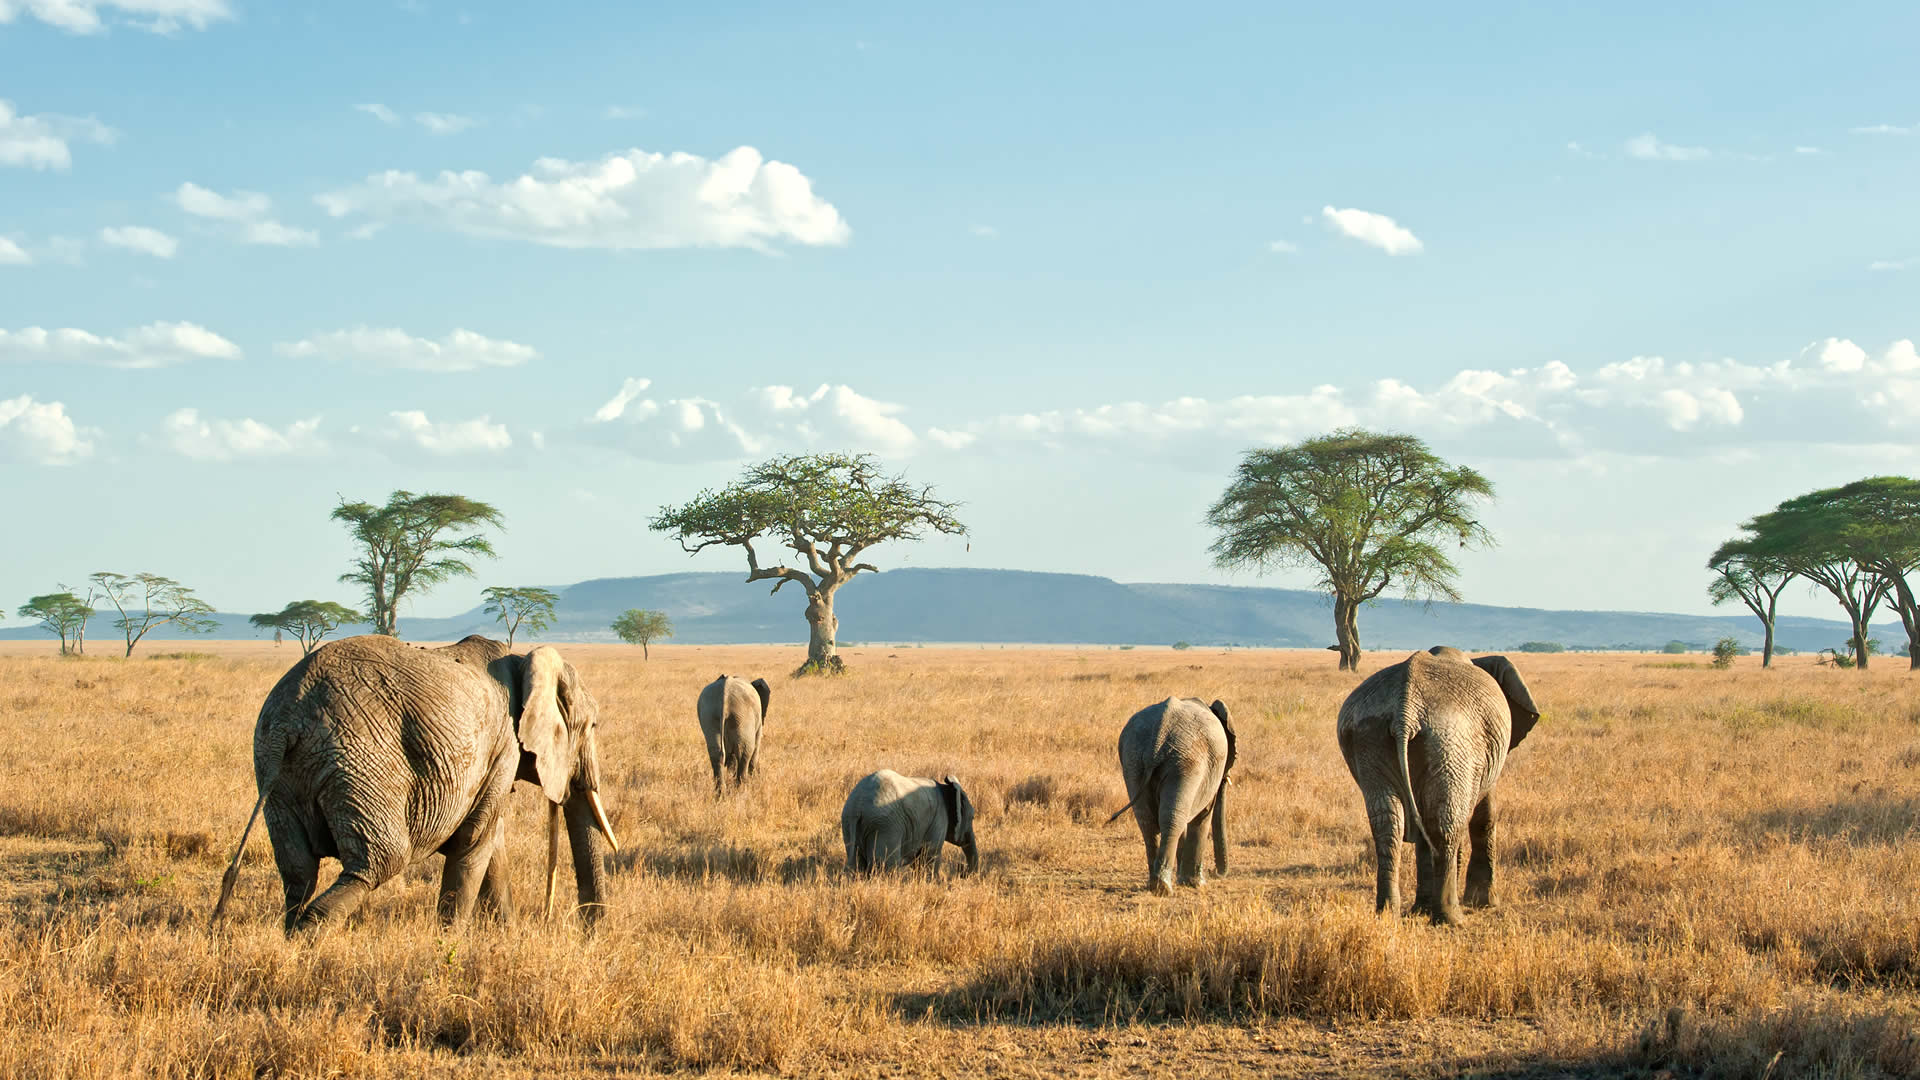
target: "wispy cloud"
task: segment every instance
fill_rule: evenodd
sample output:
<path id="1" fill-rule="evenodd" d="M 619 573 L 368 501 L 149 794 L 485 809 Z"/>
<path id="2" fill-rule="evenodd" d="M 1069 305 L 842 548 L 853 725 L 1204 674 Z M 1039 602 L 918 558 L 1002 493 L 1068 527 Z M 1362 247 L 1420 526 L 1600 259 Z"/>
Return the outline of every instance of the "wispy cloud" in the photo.
<path id="1" fill-rule="evenodd" d="M 376 367 L 442 373 L 468 372 L 481 369 L 519 366 L 540 356 L 536 349 L 516 342 L 492 338 L 464 329 L 456 329 L 438 341 L 417 337 L 399 329 L 362 327 L 319 334 L 301 340 L 276 344 L 275 352 L 290 358 L 324 358 L 354 362 Z"/>
<path id="2" fill-rule="evenodd" d="M 475 127 L 482 123 L 478 118 L 457 114 L 424 111 L 413 114 L 412 121 L 433 135 L 452 135 Z M 389 126 L 401 126 L 406 120 L 395 110 L 382 103 L 363 103 L 352 106 L 356 110 L 367 114 Z"/>
<path id="3" fill-rule="evenodd" d="M 119 133 L 92 117 L 75 117 L 56 114 L 23 115 L 10 100 L 0 99 L 0 166 L 8 166 L 61 171 L 69 169 L 72 162 L 71 143 L 111 144 Z M 0 0 L 0 12 L 5 10 L 6 0 Z"/>
<path id="4" fill-rule="evenodd" d="M 233 225 L 232 235 L 245 244 L 291 247 L 317 245 L 319 238 L 316 232 L 287 225 L 269 217 L 272 206 L 270 197 L 257 192 L 237 191 L 224 195 L 190 182 L 184 182 L 175 192 L 175 202 L 184 211 L 192 215 Z"/>
<path id="5" fill-rule="evenodd" d="M 1884 260 L 1875 260 L 1869 264 L 1869 269 L 1873 271 L 1890 272 L 1902 271 L 1920 264 L 1920 258 L 1911 257 L 1902 259 Z"/>
<path id="6" fill-rule="evenodd" d="M 401 117 L 393 110 L 384 104 L 376 103 L 363 103 L 352 106 L 355 110 L 363 112 L 390 126 L 397 126 L 402 122 Z"/>
<path id="7" fill-rule="evenodd" d="M 609 105 L 604 111 L 604 118 L 611 120 L 622 120 L 639 118 L 644 116 L 646 112 L 643 108 L 633 106 Z"/>
<path id="8" fill-rule="evenodd" d="M 974 224 L 969 226 L 968 232 L 977 237 L 989 239 L 998 237 L 999 231 L 995 226 L 983 224 Z"/>
<path id="9" fill-rule="evenodd" d="M 99 233 L 100 240 L 107 245 L 162 259 L 170 259 L 177 253 L 178 241 L 173 237 L 159 230 L 143 226 L 104 227 Z"/>
<path id="10" fill-rule="evenodd" d="M 214 22 L 233 17 L 227 0 L 0 0 L 0 25 L 8 24 L 23 14 L 70 33 L 91 34 L 105 32 L 111 23 L 127 25 L 154 33 L 171 34 L 186 26 L 199 31 Z"/>
<path id="11" fill-rule="evenodd" d="M 162 437 L 177 454 L 198 460 L 221 461 L 249 458 L 300 456 L 312 456 L 325 452 L 327 445 L 316 435 L 321 420 L 317 417 L 297 421 L 278 429 L 250 418 L 235 420 L 203 418 L 195 408 L 182 408 L 168 415 L 162 423 Z"/>
<path id="12" fill-rule="evenodd" d="M 1664 142 L 1650 132 L 1628 139 L 1624 145 L 1624 151 L 1628 157 L 1639 160 L 1682 161 L 1698 161 L 1711 157 L 1711 151 L 1703 147 L 1681 145 Z"/>
<path id="13" fill-rule="evenodd" d="M 1409 230 L 1385 215 L 1358 209 L 1337 209 L 1330 205 L 1323 207 L 1322 218 L 1333 228 L 1344 235 L 1394 256 L 1416 254 L 1423 250 L 1423 243 Z"/>
<path id="14" fill-rule="evenodd" d="M 14 332 L 0 328 L 0 361 L 28 362 L 41 361 L 93 364 L 121 368 L 158 368 L 205 359 L 236 360 L 243 354 L 237 345 L 201 326 L 186 322 L 156 322 L 116 335 L 100 335 L 74 328 L 48 329 L 30 326 Z"/>
<path id="15" fill-rule="evenodd" d="M 1870 125 L 1858 126 L 1849 129 L 1850 134 L 1863 135 L 1912 135 L 1920 132 L 1920 124 L 1904 126 L 1885 123 L 1878 123 Z"/>
<path id="16" fill-rule="evenodd" d="M 469 234 L 509 238 L 562 248 L 653 249 L 696 247 L 744 247 L 765 250 L 782 241 L 805 245 L 846 244 L 851 232 L 836 208 L 813 193 L 811 181 L 794 166 L 765 159 L 752 147 L 740 147 L 715 160 L 686 153 L 661 154 L 634 149 L 590 163 L 541 158 L 530 173 L 500 183 L 477 171 L 445 171 L 430 179 L 403 170 L 373 174 L 360 184 L 321 195 L 316 200 L 331 216 L 421 221 Z"/>
<path id="17" fill-rule="evenodd" d="M 1299 249 L 1297 245 L 1288 241 L 1275 239 L 1269 242 L 1267 246 L 1269 251 L 1273 253 L 1286 254 L 1298 253 Z"/>
<path id="18" fill-rule="evenodd" d="M 421 410 L 403 410 L 388 413 L 388 423 L 381 434 L 391 443 L 441 457 L 476 454 L 495 454 L 511 448 L 513 441 L 506 425 L 493 422 L 488 414 L 462 421 L 434 422 Z"/>
<path id="19" fill-rule="evenodd" d="M 33 261 L 29 253 L 13 240 L 4 236 L 0 236 L 0 266 L 15 266 L 30 265 Z"/>

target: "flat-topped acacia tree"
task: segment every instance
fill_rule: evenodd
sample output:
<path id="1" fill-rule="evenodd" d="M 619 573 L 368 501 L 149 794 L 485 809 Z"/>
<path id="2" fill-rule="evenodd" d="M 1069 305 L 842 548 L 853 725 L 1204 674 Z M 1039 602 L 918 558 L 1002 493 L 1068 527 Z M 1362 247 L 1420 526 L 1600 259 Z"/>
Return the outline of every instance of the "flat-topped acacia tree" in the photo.
<path id="1" fill-rule="evenodd" d="M 785 455 L 748 468 L 740 478 L 719 491 L 705 490 L 681 507 L 663 507 L 650 523 L 650 529 L 671 534 L 690 555 L 717 544 L 742 547 L 749 567 L 748 582 L 774 580 L 773 593 L 790 581 L 799 585 L 808 597 L 806 616 L 810 628 L 808 658 L 796 674 L 837 673 L 844 669 L 836 650 L 837 622 L 833 608 L 835 591 L 859 573 L 879 568 L 860 559 L 871 547 L 888 541 L 919 540 L 929 531 L 962 536 L 967 528 L 953 515 L 958 505 L 936 499 L 930 487 L 912 485 L 902 476 L 887 476 L 870 454 Z M 804 562 L 804 569 L 781 564 L 762 566 L 755 544 L 758 540 L 789 549 Z"/>

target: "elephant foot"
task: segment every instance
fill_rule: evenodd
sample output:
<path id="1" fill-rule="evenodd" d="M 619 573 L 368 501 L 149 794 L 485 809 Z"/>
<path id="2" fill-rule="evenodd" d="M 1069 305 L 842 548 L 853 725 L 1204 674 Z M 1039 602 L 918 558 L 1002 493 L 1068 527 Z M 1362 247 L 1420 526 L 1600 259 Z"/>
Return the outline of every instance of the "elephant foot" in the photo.
<path id="1" fill-rule="evenodd" d="M 1424 916 L 1435 917 L 1438 909 L 1430 897 L 1417 896 L 1407 911 L 1409 916 Z"/>
<path id="2" fill-rule="evenodd" d="M 1150 883 L 1150 890 L 1153 895 L 1165 897 L 1171 895 L 1172 890 L 1168 881 L 1163 878 L 1154 878 Z"/>
<path id="3" fill-rule="evenodd" d="M 1481 909 L 1493 907 L 1490 884 L 1469 882 L 1463 892 L 1462 902 L 1465 907 Z"/>
<path id="4" fill-rule="evenodd" d="M 1457 926 L 1465 922 L 1463 913 L 1458 905 L 1442 905 L 1433 909 L 1429 914 L 1433 924 L 1443 926 Z"/>

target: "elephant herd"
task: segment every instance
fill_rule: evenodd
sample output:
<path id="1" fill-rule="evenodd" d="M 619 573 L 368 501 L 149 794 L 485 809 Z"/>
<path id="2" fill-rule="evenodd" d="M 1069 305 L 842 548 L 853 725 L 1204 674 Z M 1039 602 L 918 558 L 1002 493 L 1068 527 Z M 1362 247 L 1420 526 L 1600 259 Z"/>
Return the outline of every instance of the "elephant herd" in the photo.
<path id="1" fill-rule="evenodd" d="M 549 645 L 518 654 L 483 636 L 431 650 L 371 634 L 330 643 L 308 654 L 279 680 L 262 706 L 254 731 L 254 771 L 259 795 L 223 881 L 213 917 L 218 922 L 231 897 L 248 834 L 263 816 L 285 892 L 284 925 L 289 935 L 345 919 L 380 885 L 434 852 L 446 856 L 437 909 L 443 923 L 462 922 L 477 908 L 511 919 L 503 810 L 516 780 L 539 787 L 548 807 L 545 910 L 554 910 L 562 832 L 570 845 L 579 910 L 589 926 L 605 914 L 606 886 L 601 844 L 619 850 L 602 801 L 596 746 L 597 706 L 573 668 Z M 1363 796 L 1377 858 L 1376 907 L 1397 915 L 1401 842 L 1414 843 L 1418 882 L 1413 911 L 1447 924 L 1461 919 L 1463 861 L 1465 905 L 1489 905 L 1493 886 L 1494 787 L 1508 755 L 1540 718 L 1527 688 L 1509 660 L 1437 646 L 1372 674 L 1345 699 L 1336 727 L 1342 755 Z M 1202 845 L 1210 835 L 1215 874 L 1227 872 L 1226 795 L 1240 747 L 1226 704 L 1171 698 L 1139 710 L 1122 726 L 1117 751 L 1129 801 L 1109 821 L 1132 809 L 1144 844 L 1151 891 L 1203 884 Z M 856 782 L 842 810 L 841 829 L 850 874 L 906 865 L 939 867 L 946 843 L 961 848 L 969 874 L 980 865 L 972 802 L 957 778 L 913 778 L 883 768 Z M 722 675 L 699 692 L 697 711 L 718 795 L 753 776 L 772 691 L 766 681 Z M 327 890 L 316 895 L 320 859 L 338 859 L 342 872 Z"/>

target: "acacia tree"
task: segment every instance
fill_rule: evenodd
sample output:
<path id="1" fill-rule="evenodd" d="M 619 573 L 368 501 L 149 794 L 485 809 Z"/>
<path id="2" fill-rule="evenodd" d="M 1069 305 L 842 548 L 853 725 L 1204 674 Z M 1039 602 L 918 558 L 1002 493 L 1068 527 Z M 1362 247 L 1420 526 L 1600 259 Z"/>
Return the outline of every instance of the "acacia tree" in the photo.
<path id="1" fill-rule="evenodd" d="M 59 637 L 61 656 L 70 653 L 69 638 L 78 643 L 86 621 L 93 613 L 93 608 L 69 591 L 34 596 L 16 612 L 18 617 L 36 619 L 42 629 Z"/>
<path id="2" fill-rule="evenodd" d="M 491 614 L 506 628 L 509 636 L 507 644 L 511 649 L 518 629 L 524 626 L 531 636 L 548 628 L 554 620 L 557 594 L 547 589 L 531 587 L 491 587 L 483 591 L 486 601 L 485 612 Z"/>
<path id="3" fill-rule="evenodd" d="M 280 613 L 255 614 L 249 620 L 252 625 L 275 630 L 276 644 L 283 633 L 291 633 L 301 642 L 304 655 L 313 651 L 324 637 L 342 625 L 367 621 L 362 613 L 333 602 L 306 600 L 289 603 Z"/>
<path id="4" fill-rule="evenodd" d="M 104 597 L 97 583 L 90 581 L 84 585 L 84 595 L 80 595 L 79 588 L 60 582 L 59 589 L 78 596 L 85 609 L 74 631 L 74 652 L 84 655 L 85 640 L 89 620 L 96 610 L 97 604 Z"/>
<path id="5" fill-rule="evenodd" d="M 643 649 L 643 659 L 650 659 L 649 646 L 651 640 L 672 637 L 674 632 L 668 616 L 662 611 L 639 609 L 629 609 L 616 618 L 610 628 L 624 641 L 631 644 L 640 644 Z"/>
<path id="6" fill-rule="evenodd" d="M 149 573 L 126 575 L 113 572 L 96 572 L 89 577 L 120 615 L 113 624 L 125 636 L 125 656 L 129 657 L 135 646 L 150 631 L 164 625 L 172 625 L 186 633 L 208 633 L 218 628 L 217 621 L 204 617 L 213 613 L 212 607 L 193 595 L 193 590 L 172 579 Z"/>
<path id="7" fill-rule="evenodd" d="M 1321 571 L 1316 585 L 1332 595 L 1340 670 L 1357 670 L 1361 652 L 1357 624 L 1358 608 L 1396 585 L 1408 599 L 1460 599 L 1453 583 L 1457 570 L 1439 541 L 1451 540 L 1459 547 L 1492 545 L 1492 536 L 1474 516 L 1474 503 L 1493 498 L 1492 484 L 1473 468 L 1445 464 L 1417 437 L 1346 429 L 1288 446 L 1248 450 L 1227 490 L 1208 512 L 1206 522 L 1221 534 L 1209 548 L 1218 567 L 1262 570 L 1314 566 Z"/>
<path id="8" fill-rule="evenodd" d="M 455 576 L 472 576 L 473 569 L 463 556 L 495 556 L 482 527 L 504 528 L 502 514 L 491 505 L 454 494 L 415 494 L 404 490 L 393 492 L 384 507 L 362 502 L 341 502 L 330 516 L 347 524 L 361 552 L 352 569 L 338 580 L 363 586 L 374 633 L 397 637 L 397 613 L 400 600 L 412 590 L 425 591 Z"/>
<path id="9" fill-rule="evenodd" d="M 930 487 L 910 485 L 903 476 L 886 476 L 871 454 L 787 455 L 750 467 L 740 478 L 720 491 L 706 490 L 681 507 L 663 507 L 650 523 L 652 530 L 670 533 L 690 555 L 716 544 L 743 548 L 749 568 L 748 582 L 774 580 L 773 594 L 790 581 L 799 585 L 809 598 L 805 614 L 810 628 L 808 659 L 795 674 L 836 673 L 845 668 L 836 651 L 837 621 L 833 608 L 835 591 L 859 573 L 879 569 L 859 558 L 873 546 L 887 541 L 918 540 L 929 531 L 962 536 L 967 528 L 953 515 L 958 505 L 936 499 Z M 804 560 L 804 569 L 781 564 L 762 566 L 754 542 L 764 540 L 788 549 Z"/>
<path id="10" fill-rule="evenodd" d="M 1891 582 L 1864 566 L 1850 529 L 1847 507 L 1831 498 L 1832 488 L 1783 501 L 1773 510 L 1742 523 L 1745 547 L 1753 553 L 1778 560 L 1800 577 L 1828 591 L 1845 611 L 1851 628 L 1848 641 L 1857 669 L 1867 669 L 1870 653 L 1868 628 L 1871 620 L 1891 591 Z"/>
<path id="11" fill-rule="evenodd" d="M 1920 481 L 1905 477 L 1885 476 L 1868 478 L 1803 497 L 1818 498 L 1843 516 L 1842 536 L 1859 564 L 1884 584 L 1888 601 L 1897 611 L 1908 639 L 1909 670 L 1920 669 L 1920 605 L 1907 578 L 1920 564 Z"/>
<path id="12" fill-rule="evenodd" d="M 1763 624 L 1763 667 L 1770 667 L 1774 644 L 1777 603 L 1781 592 L 1798 575 L 1786 560 L 1752 551 L 1750 540 L 1734 539 L 1723 543 L 1709 559 L 1708 568 L 1717 575 L 1707 588 L 1712 603 L 1719 605 L 1737 598 L 1751 610 Z"/>

